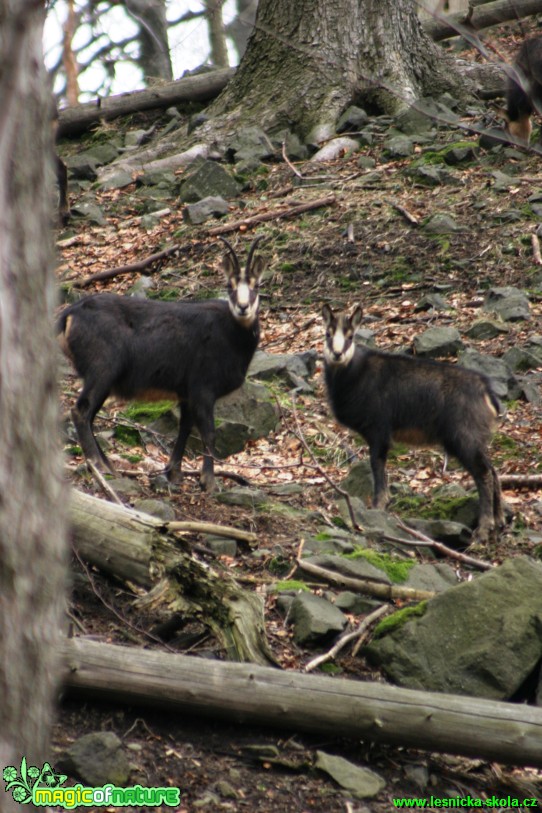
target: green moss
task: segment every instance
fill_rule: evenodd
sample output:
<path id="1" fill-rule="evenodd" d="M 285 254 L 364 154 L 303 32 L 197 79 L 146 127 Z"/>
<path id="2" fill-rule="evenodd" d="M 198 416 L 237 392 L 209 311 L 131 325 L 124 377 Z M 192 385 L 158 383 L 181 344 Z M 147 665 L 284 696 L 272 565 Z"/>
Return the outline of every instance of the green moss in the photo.
<path id="1" fill-rule="evenodd" d="M 319 670 L 320 672 L 328 675 L 332 675 L 341 674 L 344 670 L 336 664 L 329 662 L 320 665 Z"/>
<path id="2" fill-rule="evenodd" d="M 157 291 L 149 291 L 148 294 L 149 299 L 157 300 L 162 301 L 177 301 L 179 298 L 179 291 L 175 288 L 171 288 L 165 287 Z"/>
<path id="3" fill-rule="evenodd" d="M 125 445 L 132 446 L 137 446 L 141 444 L 141 439 L 139 431 L 134 427 L 127 426 L 123 424 L 118 424 L 114 430 L 114 437 Z"/>
<path id="4" fill-rule="evenodd" d="M 277 582 L 274 586 L 275 592 L 280 592 L 294 590 L 298 590 L 308 592 L 310 592 L 310 588 L 302 581 L 291 579 L 293 580 L 286 580 Z"/>
<path id="5" fill-rule="evenodd" d="M 130 420 L 135 421 L 153 421 L 158 419 L 171 410 L 176 402 L 163 400 L 145 403 L 141 402 L 134 402 L 128 405 L 121 414 Z"/>
<path id="6" fill-rule="evenodd" d="M 404 608 L 383 619 L 376 627 L 374 633 L 374 639 L 379 638 L 393 630 L 400 628 L 411 619 L 417 617 L 422 617 L 425 613 L 428 601 L 423 601 L 414 606 Z"/>
<path id="7" fill-rule="evenodd" d="M 392 582 L 397 584 L 404 583 L 408 577 L 410 571 L 415 564 L 412 560 L 401 560 L 374 550 L 365 548 L 358 548 L 353 552 L 343 556 L 347 559 L 356 559 L 363 558 L 371 564 L 386 573 Z"/>
<path id="8" fill-rule="evenodd" d="M 437 519 L 450 520 L 457 516 L 459 511 L 465 504 L 470 503 L 472 498 L 468 495 L 457 497 L 433 497 L 429 503 L 425 497 L 418 496 L 404 497 L 399 498 L 393 501 L 393 509 L 398 513 L 408 517 L 414 516 L 423 519 Z"/>
<path id="9" fill-rule="evenodd" d="M 67 454 L 71 456 L 79 456 L 83 454 L 81 447 L 77 445 L 71 445 L 66 448 L 66 450 Z"/>
<path id="10" fill-rule="evenodd" d="M 126 460 L 130 463 L 135 465 L 142 461 L 144 459 L 143 455 L 139 454 L 122 454 L 121 457 Z"/>

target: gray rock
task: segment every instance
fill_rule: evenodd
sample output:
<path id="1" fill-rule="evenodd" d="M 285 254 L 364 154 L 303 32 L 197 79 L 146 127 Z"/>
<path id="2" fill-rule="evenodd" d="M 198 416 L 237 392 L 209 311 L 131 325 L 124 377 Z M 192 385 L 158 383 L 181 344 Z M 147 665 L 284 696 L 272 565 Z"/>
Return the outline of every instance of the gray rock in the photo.
<path id="1" fill-rule="evenodd" d="M 472 161 L 476 158 L 476 149 L 472 146 L 465 146 L 461 147 L 456 147 L 446 150 L 444 157 L 446 164 L 452 166 Z"/>
<path id="2" fill-rule="evenodd" d="M 170 503 L 161 500 L 144 498 L 146 499 L 139 499 L 134 501 L 134 508 L 138 511 L 149 514 L 166 522 L 173 521 L 176 519 L 176 514 Z"/>
<path id="3" fill-rule="evenodd" d="M 391 584 L 391 581 L 387 573 L 374 565 L 362 556 L 354 558 L 347 558 L 343 556 L 330 554 L 325 554 L 306 558 L 307 562 L 348 577 L 360 579 L 369 579 L 380 582 L 384 584 Z"/>
<path id="4" fill-rule="evenodd" d="M 240 191 L 240 186 L 226 169 L 216 162 L 197 158 L 189 167 L 183 176 L 180 188 L 180 201 L 187 203 L 192 203 L 210 197 L 232 198 L 238 195 Z"/>
<path id="5" fill-rule="evenodd" d="M 290 610 L 290 619 L 294 626 L 294 640 L 300 645 L 311 644 L 335 635 L 341 632 L 347 624 L 347 620 L 343 613 L 327 600 L 311 593 L 301 593 L 294 598 Z"/>
<path id="6" fill-rule="evenodd" d="M 441 295 L 437 293 L 429 293 L 420 299 L 416 305 L 415 311 L 427 311 L 431 310 L 442 311 L 448 310 L 450 307 L 445 298 Z"/>
<path id="7" fill-rule="evenodd" d="M 336 132 L 339 134 L 344 132 L 361 130 L 369 121 L 369 117 L 363 109 L 356 106 L 350 106 L 340 117 L 337 123 Z"/>
<path id="8" fill-rule="evenodd" d="M 509 328 L 501 322 L 489 319 L 482 319 L 476 320 L 466 332 L 465 334 L 468 338 L 476 340 L 485 340 L 494 338 L 501 334 L 509 332 Z"/>
<path id="9" fill-rule="evenodd" d="M 381 606 L 381 602 L 367 598 L 359 594 L 348 591 L 343 591 L 337 595 L 335 602 L 335 606 L 348 614 L 353 614 L 357 615 L 369 613 Z"/>
<path id="10" fill-rule="evenodd" d="M 134 180 L 131 173 L 126 170 L 119 168 L 119 169 L 105 176 L 104 180 L 100 181 L 100 186 L 102 189 L 109 190 L 121 189 L 132 184 Z"/>
<path id="11" fill-rule="evenodd" d="M 84 781 L 89 786 L 100 787 L 110 783 L 116 786 L 123 786 L 127 785 L 131 769 L 127 756 L 124 752 L 122 743 L 118 736 L 112 732 L 101 731 L 85 735 L 76 740 L 56 762 L 57 768 Z"/>
<path id="12" fill-rule="evenodd" d="M 83 218 L 89 222 L 98 225 L 105 225 L 106 219 L 102 209 L 92 201 L 80 201 L 71 206 L 70 211 L 72 216 Z"/>
<path id="13" fill-rule="evenodd" d="M 87 153 L 81 153 L 66 159 L 66 164 L 68 168 L 70 177 L 75 180 L 85 180 L 93 182 L 98 178 L 97 173 L 98 163 L 96 159 Z M 129 182 L 132 182 L 132 177 Z"/>
<path id="14" fill-rule="evenodd" d="M 347 791 L 354 797 L 360 799 L 374 797 L 386 786 L 385 780 L 379 775 L 373 771 L 350 762 L 342 757 L 329 754 L 318 750 L 315 765 L 317 769 L 326 773 L 342 788 Z"/>
<path id="15" fill-rule="evenodd" d="M 298 378 L 305 379 L 314 373 L 316 356 L 315 351 L 308 351 L 298 354 L 276 354 L 257 351 L 254 356 L 249 368 L 247 375 L 262 380 L 270 380 L 277 377 L 290 385 L 298 386 Z"/>
<path id="16" fill-rule="evenodd" d="M 412 518 L 408 520 L 408 525 L 432 538 L 444 543 L 451 547 L 462 547 L 469 543 L 471 535 L 468 527 L 464 524 L 456 521 L 441 519 L 422 519 Z M 477 517 L 477 512 L 473 523 L 475 524 Z"/>
<path id="17" fill-rule="evenodd" d="M 367 652 L 373 662 L 379 663 L 392 680 L 404 687 L 500 700 L 510 699 L 534 670 L 541 657 L 542 601 L 542 565 L 525 557 L 518 557 L 473 580 L 449 589 L 429 602 L 424 617 L 413 619 L 369 646 Z"/>
<path id="18" fill-rule="evenodd" d="M 220 217 L 228 213 L 229 208 L 228 204 L 224 198 L 215 196 L 208 196 L 194 203 L 190 203 L 185 206 L 183 210 L 183 219 L 186 221 L 195 225 L 200 224 L 213 217 Z"/>
<path id="19" fill-rule="evenodd" d="M 345 479 L 341 482 L 341 486 L 347 493 L 364 501 L 369 501 L 372 497 L 374 489 L 374 480 L 371 466 L 369 460 L 363 460 L 353 464 Z"/>
<path id="20" fill-rule="evenodd" d="M 450 587 L 457 586 L 458 581 L 455 571 L 448 565 L 444 563 L 439 563 L 435 564 L 416 564 L 410 571 L 405 586 L 420 590 L 425 590 L 439 593 L 449 589 Z"/>
<path id="21" fill-rule="evenodd" d="M 411 541 L 411 536 L 399 526 L 395 520 L 383 510 L 372 508 L 367 508 L 360 498 L 351 497 L 350 501 L 356 522 L 362 528 L 368 536 L 374 535 L 378 536 L 384 534 L 399 537 Z M 341 517 L 349 526 L 351 522 L 349 513 L 344 499 L 339 499 L 337 504 Z"/>
<path id="22" fill-rule="evenodd" d="M 496 191 L 500 191 L 504 192 L 509 190 L 513 186 L 517 185 L 517 179 L 509 175 L 498 170 L 496 170 L 491 173 L 494 179 L 494 188 Z"/>
<path id="23" fill-rule="evenodd" d="M 420 166 L 409 170 L 408 174 L 412 177 L 414 181 L 424 186 L 433 187 L 441 185 L 444 183 L 444 172 L 436 166 Z"/>
<path id="24" fill-rule="evenodd" d="M 233 488 L 217 493 L 216 498 L 218 502 L 229 505 L 235 505 L 248 508 L 256 508 L 260 507 L 266 503 L 267 497 L 265 493 L 258 489 L 238 486 Z"/>
<path id="25" fill-rule="evenodd" d="M 506 351 L 502 357 L 511 371 L 516 372 L 520 372 L 538 368 L 541 364 L 541 360 L 539 356 L 531 352 L 527 348 L 514 346 Z"/>
<path id="26" fill-rule="evenodd" d="M 527 320 L 531 318 L 530 307 L 528 298 L 524 291 L 513 287 L 503 287 L 499 288 L 493 288 L 488 291 L 484 300 L 484 309 L 488 311 L 492 311 L 498 314 L 503 321 L 516 321 Z"/>
<path id="27" fill-rule="evenodd" d="M 386 140 L 383 145 L 385 156 L 392 159 L 403 158 L 409 157 L 414 152 L 414 143 L 413 139 L 406 135 L 397 135 Z"/>
<path id="28" fill-rule="evenodd" d="M 432 216 L 424 223 L 423 228 L 424 231 L 430 234 L 451 234 L 462 230 L 462 227 L 458 225 L 454 218 L 447 214 L 443 213 L 437 213 Z"/>
<path id="29" fill-rule="evenodd" d="M 327 143 L 316 152 L 311 158 L 311 162 L 324 162 L 334 160 L 345 154 L 350 154 L 356 152 L 359 148 L 359 142 L 352 138 L 343 136 L 335 138 Z"/>
<path id="30" fill-rule="evenodd" d="M 147 131 L 143 129 L 128 130 L 125 135 L 125 147 L 137 147 L 143 143 L 147 136 Z"/>
<path id="31" fill-rule="evenodd" d="M 458 330 L 452 327 L 432 327 L 415 337 L 413 344 L 416 355 L 435 358 L 444 357 L 455 356 L 464 346 Z"/>
<path id="32" fill-rule="evenodd" d="M 213 535 L 204 535 L 203 537 L 204 545 L 211 550 L 218 556 L 227 556 L 232 558 L 236 558 L 238 546 L 235 539 Z"/>
<path id="33" fill-rule="evenodd" d="M 518 397 L 517 382 L 514 376 L 509 369 L 505 361 L 487 355 L 481 354 L 471 348 L 467 348 L 465 352 L 460 355 L 459 361 L 464 368 L 475 370 L 487 376 L 491 379 L 494 390 L 499 398 L 507 398 L 512 399 Z"/>
<path id="34" fill-rule="evenodd" d="M 226 155 L 228 159 L 237 162 L 245 160 L 265 160 L 275 156 L 276 151 L 269 136 L 260 128 L 256 126 L 247 126 L 239 129 L 233 138 L 229 139 L 226 146 Z"/>
<path id="35" fill-rule="evenodd" d="M 336 133 L 334 124 L 331 122 L 326 123 L 321 123 L 314 126 L 306 137 L 306 144 L 310 147 L 316 148 L 333 137 Z"/>
<path id="36" fill-rule="evenodd" d="M 430 132 L 434 127 L 434 123 L 431 116 L 435 109 L 431 110 L 420 102 L 400 112 L 395 119 L 395 124 L 398 130 L 406 134 L 413 135 Z"/>

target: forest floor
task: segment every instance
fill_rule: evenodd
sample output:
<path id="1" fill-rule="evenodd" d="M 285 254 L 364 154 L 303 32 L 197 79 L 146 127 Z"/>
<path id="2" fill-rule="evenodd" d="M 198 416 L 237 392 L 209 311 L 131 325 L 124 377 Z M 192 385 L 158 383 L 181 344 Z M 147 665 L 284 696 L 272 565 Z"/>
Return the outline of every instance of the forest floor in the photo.
<path id="1" fill-rule="evenodd" d="M 516 152 L 482 153 L 451 171 L 457 182 L 427 188 L 413 181 L 407 170 L 430 153 L 466 138 L 459 131 L 440 128 L 433 144 L 417 147 L 415 155 L 401 160 L 385 160 L 381 142 L 362 150 L 376 162 L 372 170 L 359 165 L 360 153 L 326 165 L 296 165 L 304 180 L 299 187 L 289 165 L 279 161 L 251 180 L 222 223 L 273 212 L 334 193 L 334 203 L 296 217 L 273 220 L 226 235 L 242 252 L 255 234 L 266 237 L 260 251 L 269 261 L 262 286 L 261 349 L 276 353 L 323 349 L 322 303 L 350 307 L 360 302 L 379 349 L 410 349 L 414 338 L 430 326 L 455 326 L 462 335 L 480 315 L 485 291 L 491 286 L 518 286 L 529 293 L 532 319 L 510 325 L 498 338 L 474 343 L 477 350 L 497 357 L 542 330 L 542 267 L 534 257 L 532 239 L 542 222 L 531 206 L 534 192 L 542 196 L 540 155 Z M 134 784 L 180 787 L 183 795 L 180 810 L 279 811 L 389 811 L 393 798 L 435 796 L 542 796 L 541 776 L 537 771 L 341 738 L 251 727 L 66 696 L 55 729 L 52 759 L 81 734 L 98 730 L 115 730 L 129 749 Z M 326 403 L 319 360 L 312 394 L 280 395 L 281 422 L 278 431 L 228 459 L 226 467 L 264 491 L 284 483 L 301 483 L 303 491 L 283 498 L 286 506 L 315 512 L 311 520 L 222 504 L 200 491 L 196 477 L 186 477 L 165 495 L 180 519 L 206 519 L 256 532 L 258 551 L 240 550 L 235 559 L 217 558 L 211 564 L 257 586 L 265 600 L 266 632 L 280 666 L 298 671 L 316 652 L 299 649 L 276 606 L 275 579 L 293 571 L 303 537 L 338 519 L 336 494 L 324 474 L 338 484 L 348 472 L 351 449 L 366 457 L 366 448 L 333 421 Z M 146 271 L 153 296 L 202 298 L 224 290 L 219 260 L 223 247 L 209 232 L 217 222 L 198 227 L 185 224 L 178 200 L 163 203 L 170 209 L 150 231 L 141 227 L 141 210 L 134 186 L 118 192 L 95 191 L 96 200 L 107 214 L 104 226 L 76 220 L 58 238 L 58 282 L 65 288 L 93 273 L 136 262 L 176 242 L 183 251 Z M 128 586 L 116 584 L 76 561 L 71 611 L 77 633 L 105 641 L 148 646 L 147 622 L 134 612 Z M 492 445 L 492 457 L 500 474 L 542 474 L 542 405 L 520 401 L 509 404 Z M 504 497 L 515 517 L 498 541 L 476 549 L 476 555 L 496 564 L 521 552 L 539 557 L 542 534 L 542 488 L 505 488 Z M 459 482 L 470 488 L 469 477 L 457 466 L 442 470 L 441 455 L 428 449 L 400 453 L 390 462 L 389 479 L 405 483 L 422 498 L 439 483 Z M 353 801 L 313 766 L 318 750 L 333 752 L 374 770 L 386 780 L 386 787 L 375 799 Z M 156 497 L 152 476 L 167 462 L 167 445 L 145 435 L 136 448 L 111 439 L 111 456 L 122 473 L 134 481 L 139 496 Z M 71 433 L 66 445 L 68 468 L 73 485 L 102 497 L 106 496 L 86 470 Z M 345 649 L 336 657 L 337 679 L 382 680 L 365 662 Z M 123 274 L 84 290 L 128 293 L 141 275 Z M 422 225 L 435 213 L 451 214 L 459 228 L 450 234 L 431 235 Z M 124 423 L 119 406 L 104 410 L 95 423 L 99 432 Z M 66 414 L 79 385 L 66 366 L 63 371 L 63 398 Z M 419 302 L 428 294 L 441 293 L 450 307 L 442 311 L 419 309 Z M 208 638 L 191 648 L 191 654 L 222 657 Z M 158 117 L 141 115 L 113 126 L 146 127 Z M 500 189 L 495 171 L 513 176 L 513 183 Z M 260 755 L 268 744 L 279 749 L 276 762 Z M 182 638 L 168 642 L 178 652 L 186 651 Z M 424 791 L 416 781 L 421 774 L 428 780 Z"/>

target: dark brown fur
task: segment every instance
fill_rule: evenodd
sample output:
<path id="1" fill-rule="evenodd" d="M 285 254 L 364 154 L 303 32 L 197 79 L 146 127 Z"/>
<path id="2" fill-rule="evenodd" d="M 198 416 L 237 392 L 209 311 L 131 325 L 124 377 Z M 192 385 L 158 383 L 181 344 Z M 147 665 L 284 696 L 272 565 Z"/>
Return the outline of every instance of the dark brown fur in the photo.
<path id="1" fill-rule="evenodd" d="M 337 420 L 360 434 L 368 442 L 374 481 L 374 507 L 384 507 L 388 500 L 385 466 L 390 447 L 394 439 L 414 445 L 442 446 L 448 454 L 455 456 L 472 476 L 479 492 L 480 502 L 478 536 L 483 541 L 504 523 L 500 487 L 496 472 L 490 461 L 487 448 L 499 409 L 499 404 L 488 379 L 479 373 L 446 363 L 372 350 L 365 347 L 354 347 L 354 333 L 361 319 L 361 309 L 356 309 L 350 318 L 345 314 L 334 314 L 328 306 L 324 306 L 323 315 L 327 327 L 325 376 L 330 403 Z M 345 337 L 344 353 L 346 358 L 352 353 L 351 360 L 341 364 L 342 355 L 334 359 L 333 336 L 338 329 Z"/>

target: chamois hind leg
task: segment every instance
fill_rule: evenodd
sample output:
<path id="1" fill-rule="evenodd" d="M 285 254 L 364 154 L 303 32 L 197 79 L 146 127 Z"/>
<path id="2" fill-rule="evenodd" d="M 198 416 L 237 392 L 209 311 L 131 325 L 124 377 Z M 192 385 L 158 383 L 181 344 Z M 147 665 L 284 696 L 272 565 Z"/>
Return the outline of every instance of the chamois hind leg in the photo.
<path id="1" fill-rule="evenodd" d="M 194 420 L 191 409 L 187 403 L 181 403 L 181 414 L 178 435 L 174 447 L 167 465 L 165 471 L 168 480 L 173 481 L 176 479 L 176 475 L 180 473 L 182 462 L 187 441 L 194 424 Z M 179 472 L 175 471 L 179 466 Z"/>
<path id="2" fill-rule="evenodd" d="M 85 384 L 71 413 L 81 447 L 86 458 L 101 467 L 107 468 L 110 472 L 114 471 L 108 459 L 96 440 L 93 431 L 93 420 L 109 394 L 109 387 L 98 388 L 94 386 Z"/>
<path id="3" fill-rule="evenodd" d="M 201 399 L 195 408 L 194 419 L 202 440 L 204 452 L 203 453 L 203 462 L 200 480 L 201 489 L 211 493 L 216 490 L 216 483 L 214 473 L 214 458 L 216 457 L 215 440 L 214 404 Z"/>
<path id="4" fill-rule="evenodd" d="M 373 507 L 380 509 L 385 509 L 389 501 L 389 493 L 387 483 L 387 477 L 385 468 L 389 449 L 389 442 L 384 440 L 369 440 L 370 456 L 370 461 L 374 480 Z"/>
<path id="5" fill-rule="evenodd" d="M 505 519 L 500 482 L 495 468 L 491 465 L 491 469 L 493 477 L 493 511 L 496 528 L 500 530 L 505 526 Z"/>
<path id="6" fill-rule="evenodd" d="M 467 444 L 459 442 L 454 449 L 449 448 L 445 449 L 453 454 L 471 475 L 473 478 L 479 494 L 479 509 L 478 526 L 474 535 L 477 541 L 486 542 L 495 535 L 496 527 L 496 512 L 500 513 L 500 489 L 495 471 L 484 448 L 480 447 L 469 448 Z M 498 505 L 494 502 L 497 495 Z M 495 493 L 498 487 L 498 494 Z"/>

